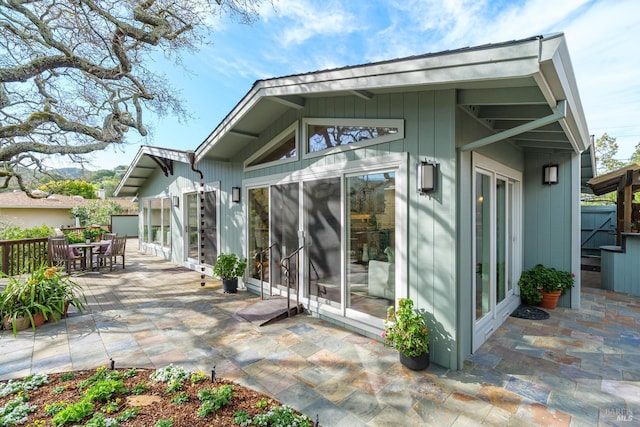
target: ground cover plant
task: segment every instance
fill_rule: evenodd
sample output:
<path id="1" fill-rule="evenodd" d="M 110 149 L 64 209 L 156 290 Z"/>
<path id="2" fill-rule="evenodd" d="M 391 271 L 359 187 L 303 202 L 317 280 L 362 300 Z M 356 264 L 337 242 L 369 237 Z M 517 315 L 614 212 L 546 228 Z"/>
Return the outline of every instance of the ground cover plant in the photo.
<path id="1" fill-rule="evenodd" d="M 24 425 L 29 427 L 60 426 L 111 427 L 121 426 L 188 427 L 211 426 L 290 426 L 310 427 L 316 424 L 310 419 L 262 394 L 221 378 L 214 378 L 201 372 L 189 372 L 177 366 L 170 365 L 156 370 L 136 369 L 110 369 L 100 367 L 94 371 L 82 371 L 44 375 L 36 374 L 20 379 L 0 383 L 0 426 Z"/>

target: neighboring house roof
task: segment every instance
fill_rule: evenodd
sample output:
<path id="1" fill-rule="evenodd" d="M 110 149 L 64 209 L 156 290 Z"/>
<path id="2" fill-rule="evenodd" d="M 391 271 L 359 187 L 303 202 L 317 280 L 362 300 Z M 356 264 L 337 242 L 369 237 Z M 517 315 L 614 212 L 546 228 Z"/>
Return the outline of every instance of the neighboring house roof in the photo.
<path id="1" fill-rule="evenodd" d="M 6 209 L 11 208 L 22 209 L 26 208 L 33 209 L 71 209 L 77 206 L 83 206 L 92 201 L 98 199 L 86 199 L 80 196 L 73 196 L 54 194 L 47 197 L 37 198 L 32 198 L 22 191 L 15 190 L 8 192 L 0 193 L 0 208 Z M 136 212 L 135 205 L 129 198 L 110 198 L 107 200 L 113 200 L 119 204 L 128 212 Z"/>
<path id="2" fill-rule="evenodd" d="M 257 81 L 249 91 L 195 151 L 195 164 L 204 159 L 231 160 L 260 136 L 263 131 L 288 110 L 304 108 L 307 99 L 317 97 L 353 95 L 366 100 L 385 93 L 411 92 L 420 90 L 457 89 L 457 105 L 491 131 L 493 135 L 463 146 L 461 150 L 468 150 L 503 140 L 508 140 L 522 148 L 568 150 L 580 153 L 583 161 L 582 184 L 595 175 L 593 154 L 589 148 L 591 143 L 564 35 L 555 34 L 496 44 L 446 51 L 360 65 L 293 75 Z M 128 182 L 120 185 L 116 194 L 135 195 Z M 141 159 L 138 155 L 132 164 L 135 169 Z"/>
<path id="3" fill-rule="evenodd" d="M 82 197 L 53 194 L 47 197 L 37 198 L 32 198 L 22 191 L 15 190 L 10 192 L 0 193 L 0 208 L 28 208 L 49 209 L 53 208 L 58 209 L 70 209 L 76 206 L 84 206 L 88 201 Z"/>

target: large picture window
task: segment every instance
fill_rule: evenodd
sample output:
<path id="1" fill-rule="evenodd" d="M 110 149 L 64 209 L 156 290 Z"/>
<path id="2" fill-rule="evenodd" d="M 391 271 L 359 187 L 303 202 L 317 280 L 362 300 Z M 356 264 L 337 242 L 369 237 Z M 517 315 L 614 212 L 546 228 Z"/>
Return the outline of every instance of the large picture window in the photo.
<path id="1" fill-rule="evenodd" d="M 393 119 L 309 119 L 304 120 L 305 136 L 305 153 L 312 156 L 316 153 L 326 154 L 326 150 L 341 150 L 355 148 L 366 145 L 383 143 L 404 138 L 404 121 Z"/>
<path id="2" fill-rule="evenodd" d="M 143 232 L 143 241 L 146 242 L 168 248 L 170 247 L 171 237 L 171 201 L 169 197 L 164 196 L 162 197 L 150 198 L 143 201 L 143 216 L 142 220 Z"/>

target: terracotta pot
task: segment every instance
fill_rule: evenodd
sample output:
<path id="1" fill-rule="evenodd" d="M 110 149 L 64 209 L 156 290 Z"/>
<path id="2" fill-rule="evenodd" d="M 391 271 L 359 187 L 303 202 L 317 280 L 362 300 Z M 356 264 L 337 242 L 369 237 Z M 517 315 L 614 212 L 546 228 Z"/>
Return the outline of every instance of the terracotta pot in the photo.
<path id="1" fill-rule="evenodd" d="M 402 365 L 412 370 L 416 370 L 417 371 L 427 369 L 430 363 L 430 353 L 424 353 L 418 356 L 414 357 L 404 355 L 402 352 L 399 352 L 399 359 Z"/>
<path id="2" fill-rule="evenodd" d="M 559 297 L 561 296 L 562 291 L 559 290 L 557 291 L 548 292 L 540 291 L 542 295 L 542 299 L 539 305 L 543 308 L 550 309 L 555 309 L 557 305 Z"/>
<path id="3" fill-rule="evenodd" d="M 36 327 L 43 325 L 45 322 L 45 318 L 43 314 L 41 313 L 37 313 L 33 315 L 33 320 L 35 328 Z"/>
<path id="4" fill-rule="evenodd" d="M 49 317 L 48 321 L 51 322 L 56 322 L 60 321 L 62 317 L 66 317 L 70 303 L 67 301 L 64 306 L 63 311 L 62 313 L 58 313 L 60 312 L 54 310 L 50 316 Z"/>
<path id="5" fill-rule="evenodd" d="M 29 317 L 18 317 L 15 319 L 16 327 L 16 331 L 24 330 L 30 327 L 31 326 Z M 7 318 L 4 319 L 3 325 L 5 330 L 12 330 L 13 328 L 13 323 L 11 319 L 7 317 Z"/>

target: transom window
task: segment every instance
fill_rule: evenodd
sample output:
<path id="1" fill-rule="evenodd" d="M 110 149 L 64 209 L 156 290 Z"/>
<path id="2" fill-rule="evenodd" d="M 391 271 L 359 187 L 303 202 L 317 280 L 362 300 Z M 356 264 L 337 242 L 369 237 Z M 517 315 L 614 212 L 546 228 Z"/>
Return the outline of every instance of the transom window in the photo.
<path id="1" fill-rule="evenodd" d="M 252 156 L 247 159 L 245 163 L 245 169 L 252 169 L 269 166 L 277 163 L 298 160 L 298 123 L 297 121 L 268 142 L 264 147 L 259 150 Z"/>
<path id="2" fill-rule="evenodd" d="M 400 119 L 316 119 L 310 118 L 304 120 L 305 138 L 305 152 L 308 156 L 312 156 L 316 153 L 326 154 L 326 150 L 336 151 L 355 148 L 365 145 L 387 142 L 404 138 L 404 121 Z"/>

